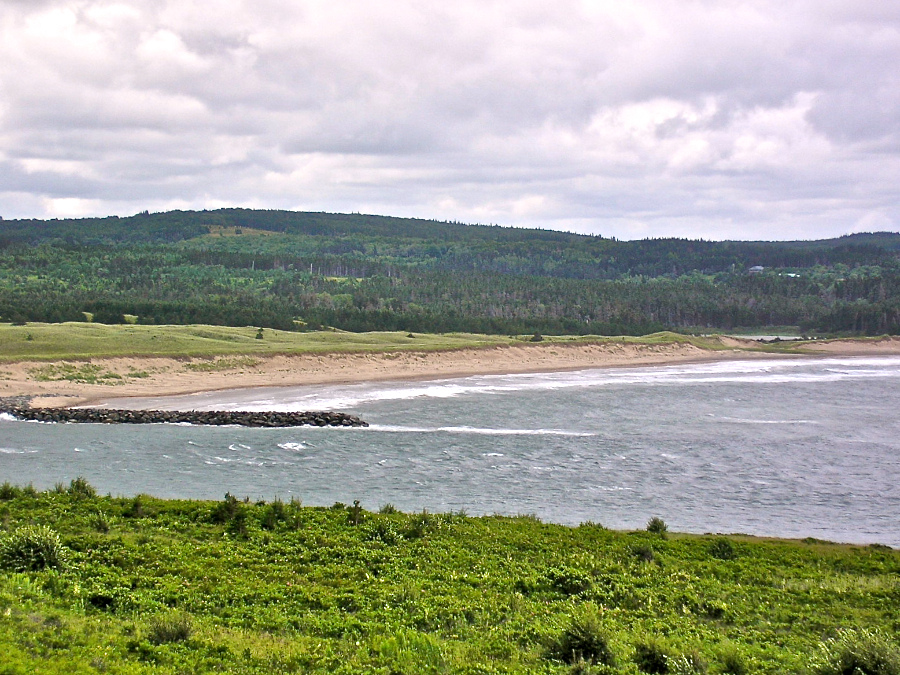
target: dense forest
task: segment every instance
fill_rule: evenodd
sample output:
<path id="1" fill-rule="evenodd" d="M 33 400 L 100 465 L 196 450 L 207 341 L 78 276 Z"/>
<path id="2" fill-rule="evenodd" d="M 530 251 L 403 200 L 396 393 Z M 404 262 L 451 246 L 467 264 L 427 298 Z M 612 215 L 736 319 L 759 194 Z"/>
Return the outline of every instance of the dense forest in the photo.
<path id="1" fill-rule="evenodd" d="M 58 220 L 0 220 L 0 321 L 82 321 L 172 324 L 199 323 L 305 330 L 328 326 L 346 330 L 462 331 L 503 334 L 640 334 L 661 330 L 722 330 L 788 325 L 816 334 L 900 334 L 900 233 L 873 233 L 809 242 L 722 242 L 663 239 L 628 241 L 560 232 L 361 215 L 225 209 L 215 211 L 144 213 L 131 217 Z"/>

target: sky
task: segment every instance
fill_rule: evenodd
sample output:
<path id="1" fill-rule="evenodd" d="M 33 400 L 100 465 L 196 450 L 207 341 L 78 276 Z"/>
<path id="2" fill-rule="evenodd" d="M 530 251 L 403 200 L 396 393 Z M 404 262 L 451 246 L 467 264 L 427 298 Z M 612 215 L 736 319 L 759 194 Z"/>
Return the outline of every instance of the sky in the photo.
<path id="1" fill-rule="evenodd" d="M 900 231 L 900 3 L 890 0 L 554 0 L 381 0 L 218 0 L 214 3 L 179 0 L 0 0 L 0 218 L 130 215 L 142 211 L 233 207 L 367 213 L 554 229 L 631 239 L 672 236 L 711 239 L 813 239 L 867 231 Z"/>

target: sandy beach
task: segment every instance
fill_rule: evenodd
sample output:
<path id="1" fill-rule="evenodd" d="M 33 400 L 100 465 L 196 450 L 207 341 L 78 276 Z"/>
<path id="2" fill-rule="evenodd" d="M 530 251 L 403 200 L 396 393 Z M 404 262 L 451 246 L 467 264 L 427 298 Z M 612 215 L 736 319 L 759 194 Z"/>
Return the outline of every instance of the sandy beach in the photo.
<path id="1" fill-rule="evenodd" d="M 474 375 L 559 371 L 589 368 L 641 366 L 730 359 L 789 358 L 848 355 L 900 355 L 900 338 L 886 338 L 879 340 L 841 340 L 804 343 L 792 353 L 783 355 L 757 351 L 758 342 L 722 337 L 722 350 L 703 349 L 686 343 L 657 345 L 609 342 L 594 344 L 551 343 L 443 351 L 312 354 L 225 357 L 205 359 L 138 357 L 93 359 L 88 362 L 11 362 L 0 364 L 0 397 L 35 396 L 34 406 L 48 407 L 98 404 L 104 399 L 176 395 L 236 388 L 328 384 L 409 379 L 433 379 Z"/>

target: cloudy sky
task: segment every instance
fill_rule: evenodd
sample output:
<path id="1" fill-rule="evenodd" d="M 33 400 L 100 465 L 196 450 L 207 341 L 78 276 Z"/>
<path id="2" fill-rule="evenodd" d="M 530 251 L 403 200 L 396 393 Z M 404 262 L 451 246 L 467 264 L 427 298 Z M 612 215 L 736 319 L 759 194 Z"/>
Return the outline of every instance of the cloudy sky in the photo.
<path id="1" fill-rule="evenodd" d="M 232 206 L 382 214 L 551 228 L 629 238 L 670 236 L 755 239 L 817 238 L 853 232 L 900 229 L 900 3 L 893 0 L 475 0 L 218 0 L 214 3 L 179 0 L 0 0 L 0 216 L 7 218 L 129 214 L 139 211 Z"/>

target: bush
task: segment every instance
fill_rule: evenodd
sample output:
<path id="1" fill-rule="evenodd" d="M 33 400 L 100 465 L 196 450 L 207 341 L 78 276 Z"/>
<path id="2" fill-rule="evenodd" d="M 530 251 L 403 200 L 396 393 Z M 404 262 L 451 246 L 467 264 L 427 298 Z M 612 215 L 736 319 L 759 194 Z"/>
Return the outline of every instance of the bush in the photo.
<path id="1" fill-rule="evenodd" d="M 877 632 L 861 629 L 845 631 L 837 638 L 826 641 L 821 645 L 819 654 L 812 662 L 810 670 L 814 675 L 900 675 L 900 650 L 896 644 Z"/>
<path id="2" fill-rule="evenodd" d="M 391 522 L 387 520 L 379 520 L 369 527 L 365 535 L 366 541 L 379 541 L 388 545 L 392 545 L 397 543 L 402 540 L 402 536 L 396 530 Z"/>
<path id="3" fill-rule="evenodd" d="M 662 643 L 655 639 L 651 638 L 636 645 L 635 650 L 634 661 L 638 669 L 643 672 L 653 675 L 663 675 L 670 672 L 669 663 L 670 659 L 668 651 Z"/>
<path id="4" fill-rule="evenodd" d="M 21 528 L 11 535 L 0 542 L 0 567 L 9 571 L 18 572 L 40 571 L 46 569 L 54 569 L 61 570 L 65 568 L 68 556 L 68 550 L 61 544 L 58 534 L 47 526 L 39 526 L 29 525 Z"/>
<path id="5" fill-rule="evenodd" d="M 70 485 L 67 491 L 73 496 L 81 498 L 92 498 L 96 496 L 96 491 L 94 487 L 90 485 L 84 477 L 78 476 L 70 482 Z"/>
<path id="6" fill-rule="evenodd" d="M 189 639 L 193 630 L 192 619 L 190 615 L 182 612 L 174 612 L 169 614 L 159 615 L 152 618 L 149 625 L 148 638 L 151 643 L 158 645 L 168 643 L 182 642 Z"/>
<path id="7" fill-rule="evenodd" d="M 668 532 L 668 526 L 660 517 L 652 517 L 648 522 L 646 526 L 646 530 L 651 533 L 663 536 Z"/>
<path id="8" fill-rule="evenodd" d="M 722 560 L 734 560 L 737 556 L 736 551 L 731 541 L 725 538 L 718 538 L 710 544 L 709 549 L 708 549 L 710 556 Z"/>
<path id="9" fill-rule="evenodd" d="M 216 505 L 212 511 L 210 518 L 213 523 L 220 524 L 226 523 L 233 519 L 242 509 L 239 500 L 233 495 L 226 491 L 224 500 Z"/>
<path id="10" fill-rule="evenodd" d="M 591 578 L 585 573 L 579 570 L 565 566 L 551 568 L 546 574 L 546 576 L 552 587 L 557 591 L 565 595 L 577 595 L 590 589 L 592 584 Z"/>
<path id="11" fill-rule="evenodd" d="M 272 530 L 276 529 L 279 523 L 287 522 L 288 518 L 287 510 L 283 502 L 276 498 L 275 500 L 264 509 L 261 521 L 261 525 L 263 529 Z"/>
<path id="12" fill-rule="evenodd" d="M 616 660 L 610 645 L 610 641 L 602 624 L 599 611 L 593 604 L 586 604 L 577 610 L 566 629 L 555 639 L 550 648 L 550 656 L 570 664 L 583 663 L 614 666 Z"/>
<path id="13" fill-rule="evenodd" d="M 14 499 L 19 496 L 21 491 L 17 487 L 12 485 L 7 481 L 3 483 L 0 487 L 0 500 L 6 501 Z"/>
<path id="14" fill-rule="evenodd" d="M 744 655 L 740 652 L 736 646 L 730 643 L 726 643 L 720 650 L 719 655 L 719 659 L 721 663 L 721 672 L 727 675 L 745 675 L 748 671 L 748 667 Z"/>
<path id="15" fill-rule="evenodd" d="M 105 514 L 101 509 L 98 509 L 90 515 L 90 524 L 93 529 L 101 533 L 108 533 L 110 529 L 110 525 L 108 519 Z"/>
<path id="16" fill-rule="evenodd" d="M 632 554 L 643 562 L 653 562 L 654 558 L 654 552 L 651 546 L 647 544 L 638 544 L 632 548 Z"/>

